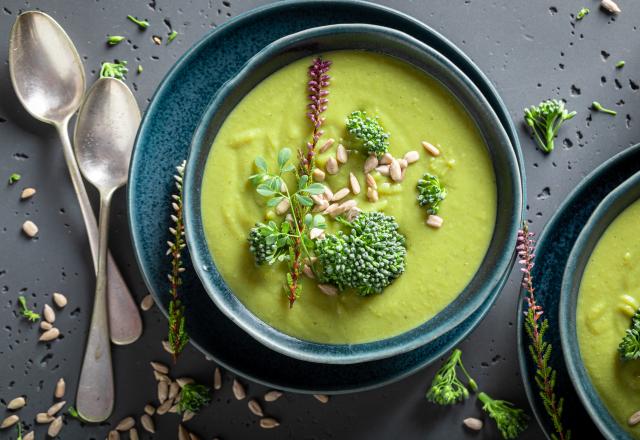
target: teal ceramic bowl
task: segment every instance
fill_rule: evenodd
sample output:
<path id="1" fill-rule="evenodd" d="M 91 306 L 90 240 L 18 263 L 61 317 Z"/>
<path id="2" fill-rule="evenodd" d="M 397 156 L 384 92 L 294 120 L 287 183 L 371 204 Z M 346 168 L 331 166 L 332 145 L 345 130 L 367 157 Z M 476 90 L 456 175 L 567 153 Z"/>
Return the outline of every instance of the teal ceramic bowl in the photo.
<path id="1" fill-rule="evenodd" d="M 577 333 L 576 316 L 578 296 L 583 273 L 591 255 L 600 239 L 609 226 L 627 207 L 640 198 L 640 173 L 636 173 L 609 194 L 598 206 L 591 216 L 578 237 L 568 258 L 563 277 L 559 309 L 559 318 L 560 338 L 565 361 L 569 375 L 577 393 L 587 411 L 604 436 L 610 439 L 628 439 L 632 438 L 617 422 L 604 405 L 591 381 L 588 373 L 581 358 Z"/>
<path id="2" fill-rule="evenodd" d="M 511 268 L 517 232 L 521 219 L 523 204 L 521 177 L 514 149 L 498 118 L 481 93 L 467 76 L 448 60 L 425 44 L 399 31 L 379 26 L 360 24 L 345 24 L 309 29 L 283 38 L 269 45 L 250 60 L 240 72 L 220 89 L 206 111 L 194 135 L 187 164 L 184 185 L 185 220 L 188 245 L 195 269 L 209 295 L 221 311 L 255 339 L 274 350 L 294 358 L 311 362 L 335 364 L 351 364 L 385 358 L 410 351 L 435 340 L 461 323 L 475 312 L 501 285 L 501 281 Z M 406 61 L 438 80 L 457 98 L 475 122 L 492 157 L 497 181 L 499 210 L 491 244 L 480 268 L 471 281 L 455 300 L 434 317 L 416 328 L 392 338 L 362 344 L 321 344 L 294 338 L 279 331 L 262 321 L 246 308 L 227 286 L 217 269 L 207 244 L 201 217 L 201 185 L 206 162 L 218 130 L 239 101 L 258 84 L 272 73 L 300 58 L 334 50 L 366 50 L 389 55 Z"/>

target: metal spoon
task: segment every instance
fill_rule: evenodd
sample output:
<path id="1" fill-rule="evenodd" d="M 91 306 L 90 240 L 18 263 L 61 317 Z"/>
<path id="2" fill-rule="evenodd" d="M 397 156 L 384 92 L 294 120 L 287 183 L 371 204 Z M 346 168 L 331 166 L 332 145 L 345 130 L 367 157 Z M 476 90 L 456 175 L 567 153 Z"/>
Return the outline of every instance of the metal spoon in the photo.
<path id="1" fill-rule="evenodd" d="M 107 260 L 109 213 L 112 196 L 117 189 L 126 184 L 131 153 L 141 116 L 135 98 L 123 82 L 112 78 L 100 78 L 89 90 L 79 112 L 74 135 L 76 157 L 81 171 L 85 178 L 99 190 L 100 196 L 99 227 L 99 252 L 96 288 L 91 324 L 78 387 L 76 402 L 79 414 L 85 419 L 92 422 L 99 422 L 107 419 L 113 410 L 114 394 L 113 376 L 109 338 L 109 325 L 106 294 L 107 284 Z"/>
<path id="2" fill-rule="evenodd" d="M 46 14 L 38 11 L 28 11 L 18 17 L 12 29 L 9 47 L 9 66 L 12 83 L 19 99 L 29 113 L 37 119 L 56 127 L 62 142 L 65 158 L 79 203 L 86 228 L 96 273 L 98 269 L 98 227 L 72 149 L 68 132 L 68 122 L 80 105 L 85 88 L 85 80 L 82 62 L 71 40 L 55 20 Z M 116 344 L 122 345 L 131 343 L 138 339 L 142 332 L 142 323 L 138 309 L 113 259 L 109 253 L 108 270 L 109 307 L 111 320 L 111 340 Z"/>

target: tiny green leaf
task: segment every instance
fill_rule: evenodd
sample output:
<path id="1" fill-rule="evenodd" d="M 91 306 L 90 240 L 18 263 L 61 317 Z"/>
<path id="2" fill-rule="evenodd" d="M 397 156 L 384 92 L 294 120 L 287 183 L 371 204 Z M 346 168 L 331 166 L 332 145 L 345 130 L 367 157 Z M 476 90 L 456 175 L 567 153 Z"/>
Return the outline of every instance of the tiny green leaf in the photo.
<path id="1" fill-rule="evenodd" d="M 312 224 L 313 219 L 313 215 L 309 213 L 308 213 L 305 215 L 304 222 L 307 227 L 310 227 Z"/>
<path id="2" fill-rule="evenodd" d="M 323 229 L 327 227 L 326 222 L 324 217 L 320 214 L 316 214 L 314 217 L 313 222 L 313 226 L 317 228 Z"/>
<path id="3" fill-rule="evenodd" d="M 101 67 L 100 76 L 101 78 L 108 77 L 112 77 L 117 79 L 124 80 L 127 72 L 128 72 L 128 68 L 126 67 L 127 61 L 117 61 L 117 60 L 113 63 L 103 62 Z"/>
<path id="4" fill-rule="evenodd" d="M 21 175 L 17 173 L 12 173 L 9 178 L 8 181 L 9 185 L 12 185 L 17 182 L 21 179 Z"/>
<path id="5" fill-rule="evenodd" d="M 257 168 L 261 171 L 265 173 L 267 172 L 267 164 L 264 158 L 257 156 L 254 162 Z"/>
<path id="6" fill-rule="evenodd" d="M 295 195 L 298 201 L 304 206 L 309 207 L 313 206 L 313 201 L 310 197 L 302 195 L 298 193 L 295 194 L 297 195 Z"/>
<path id="7" fill-rule="evenodd" d="M 278 162 L 279 168 L 283 168 L 284 166 L 289 160 L 291 156 L 291 150 L 288 148 L 284 148 L 279 151 L 278 156 Z"/>
<path id="8" fill-rule="evenodd" d="M 582 20 L 588 13 L 589 15 L 590 10 L 589 8 L 583 8 L 577 13 L 576 18 L 576 20 Z"/>
<path id="9" fill-rule="evenodd" d="M 615 64 L 616 69 L 617 68 L 620 69 L 627 63 L 623 60 L 619 61 Z"/>
<path id="10" fill-rule="evenodd" d="M 267 202 L 267 206 L 270 207 L 274 207 L 278 205 L 285 197 L 283 196 L 277 196 L 279 197 L 274 197 L 268 200 Z"/>
<path id="11" fill-rule="evenodd" d="M 274 195 L 276 193 L 269 186 L 263 183 L 263 184 L 258 185 L 257 189 L 255 190 L 261 195 L 267 197 Z"/>
<path id="12" fill-rule="evenodd" d="M 314 183 L 310 185 L 308 186 L 310 187 L 305 188 L 305 192 L 306 192 L 312 195 L 318 195 L 323 194 L 325 190 L 325 186 L 323 184 L 319 183 Z"/>
<path id="13" fill-rule="evenodd" d="M 146 20 L 141 20 L 136 18 L 131 15 L 128 15 L 127 18 L 128 19 L 139 26 L 139 28 L 143 29 L 143 30 L 149 27 L 149 22 Z"/>
<path id="14" fill-rule="evenodd" d="M 309 176 L 305 174 L 301 175 L 298 182 L 298 187 L 300 190 L 305 189 L 305 187 L 309 179 Z"/>
<path id="15" fill-rule="evenodd" d="M 143 71 L 143 67 L 142 65 L 138 65 L 137 70 L 137 74 L 141 74 Z"/>
<path id="16" fill-rule="evenodd" d="M 173 30 L 172 31 L 169 35 L 166 44 L 168 45 L 177 37 L 178 33 L 177 31 Z"/>
<path id="17" fill-rule="evenodd" d="M 108 36 L 106 41 L 109 46 L 114 46 L 122 42 L 126 38 L 123 36 Z"/>

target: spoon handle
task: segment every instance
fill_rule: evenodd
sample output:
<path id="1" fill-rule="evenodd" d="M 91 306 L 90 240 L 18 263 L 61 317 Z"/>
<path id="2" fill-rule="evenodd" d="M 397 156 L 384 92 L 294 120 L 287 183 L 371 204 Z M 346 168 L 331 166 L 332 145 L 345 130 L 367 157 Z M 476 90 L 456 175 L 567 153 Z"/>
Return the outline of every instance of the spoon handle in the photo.
<path id="1" fill-rule="evenodd" d="M 108 252 L 108 269 L 107 273 L 108 281 L 108 301 L 111 336 L 112 342 L 117 345 L 125 345 L 135 342 L 140 336 L 142 332 L 142 322 L 138 308 L 111 254 Z M 99 235 L 98 226 L 89 199 L 71 144 L 68 132 L 68 119 L 57 127 L 63 146 L 64 155 L 78 200 L 85 225 L 96 272 L 98 271 L 98 239 Z"/>
<path id="2" fill-rule="evenodd" d="M 111 349 L 109 337 L 109 322 L 107 304 L 107 267 L 109 214 L 112 191 L 101 195 L 100 199 L 99 247 L 98 268 L 96 288 L 91 323 L 80 376 L 76 400 L 77 410 L 81 417 L 90 422 L 100 422 L 106 420 L 111 414 L 114 404 L 114 381 L 111 357 Z"/>

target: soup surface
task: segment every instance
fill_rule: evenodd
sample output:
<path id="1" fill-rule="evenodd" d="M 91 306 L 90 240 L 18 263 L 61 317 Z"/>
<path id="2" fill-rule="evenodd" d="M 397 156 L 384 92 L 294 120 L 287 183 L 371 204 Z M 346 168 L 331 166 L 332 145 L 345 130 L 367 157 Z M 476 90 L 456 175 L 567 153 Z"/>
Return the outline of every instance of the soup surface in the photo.
<path id="1" fill-rule="evenodd" d="M 496 216 L 496 183 L 490 156 L 475 124 L 453 95 L 438 82 L 412 66 L 391 57 L 360 51 L 340 51 L 322 55 L 332 61 L 330 93 L 321 146 L 329 137 L 336 140 L 335 145 L 316 160 L 322 170 L 328 157 L 334 154 L 339 141 L 349 148 L 345 120 L 353 110 L 365 110 L 370 117 L 376 115 L 390 136 L 390 153 L 400 158 L 409 150 L 419 151 L 420 159 L 409 166 L 403 183 L 390 185 L 388 178 L 375 173 L 380 193 L 380 202 L 368 203 L 364 190 L 354 197 L 363 211 L 381 211 L 395 217 L 407 241 L 406 271 L 381 293 L 364 297 L 348 290 L 332 297 L 321 293 L 312 280 L 304 279 L 302 295 L 290 310 L 283 285 L 286 265 L 256 266 L 247 243 L 248 232 L 255 223 L 274 216 L 247 178 L 256 172 L 253 162 L 257 155 L 263 157 L 274 170 L 278 151 L 284 146 L 295 150 L 306 145 L 312 131 L 306 112 L 309 58 L 297 61 L 276 72 L 253 89 L 236 107 L 221 127 L 206 164 L 202 193 L 202 214 L 206 237 L 217 267 L 229 287 L 246 306 L 261 319 L 284 333 L 303 339 L 325 343 L 363 343 L 397 335 L 426 322 L 456 298 L 477 271 L 491 240 Z M 437 175 L 449 191 L 438 215 L 445 219 L 442 229 L 433 229 L 425 225 L 426 211 L 417 204 L 416 182 L 426 171 Z M 350 171 L 356 175 L 362 188 L 366 189 L 363 172 L 364 154 L 350 150 L 349 159 L 336 175 L 328 176 L 326 182 L 334 191 L 347 186 Z M 421 146 L 423 139 L 439 146 L 442 154 L 436 158 L 429 156 Z M 330 231 L 338 227 L 329 218 Z"/>
<path id="2" fill-rule="evenodd" d="M 622 212 L 606 230 L 596 246 L 585 269 L 579 292 L 577 314 L 577 331 L 581 355 L 592 382 L 607 407 L 616 420 L 636 438 L 640 438 L 640 426 L 630 428 L 627 423 L 629 416 L 640 409 L 640 360 L 621 362 L 617 348 L 630 324 L 630 317 L 640 304 L 640 221 L 640 199 Z"/>

